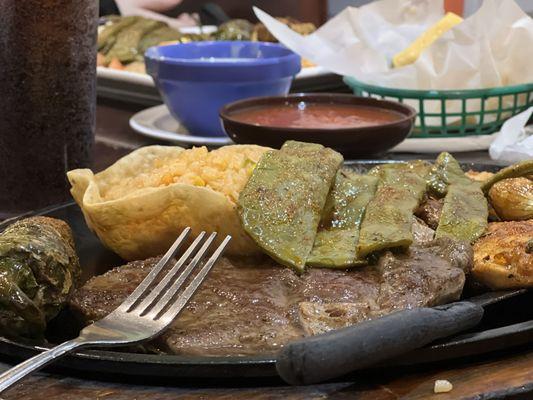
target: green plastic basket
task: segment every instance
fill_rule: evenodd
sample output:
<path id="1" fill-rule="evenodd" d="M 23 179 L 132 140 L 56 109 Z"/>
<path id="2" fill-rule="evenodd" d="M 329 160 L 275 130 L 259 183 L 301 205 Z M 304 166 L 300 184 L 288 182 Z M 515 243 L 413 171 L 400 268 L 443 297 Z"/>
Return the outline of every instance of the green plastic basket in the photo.
<path id="1" fill-rule="evenodd" d="M 414 90 L 390 88 L 366 84 L 351 77 L 344 77 L 344 81 L 353 91 L 355 95 L 399 101 L 415 108 L 418 112 L 414 128 L 410 136 L 416 138 L 430 138 L 463 137 L 477 135 L 486 135 L 498 131 L 505 120 L 523 111 L 533 105 L 533 83 L 484 89 L 468 90 Z"/>

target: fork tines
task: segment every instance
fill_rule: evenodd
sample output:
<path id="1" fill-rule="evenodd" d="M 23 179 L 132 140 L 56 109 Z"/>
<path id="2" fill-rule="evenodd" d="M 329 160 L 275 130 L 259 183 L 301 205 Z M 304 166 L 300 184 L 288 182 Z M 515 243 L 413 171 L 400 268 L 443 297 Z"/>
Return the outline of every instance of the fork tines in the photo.
<path id="1" fill-rule="evenodd" d="M 142 317 L 146 316 L 156 320 L 162 318 L 173 320 L 181 310 L 203 281 L 214 264 L 218 259 L 231 239 L 228 235 L 215 250 L 207 261 L 203 261 L 207 256 L 209 248 L 217 236 L 216 232 L 211 233 L 205 241 L 206 232 L 201 232 L 179 258 L 172 267 L 152 290 L 151 286 L 163 270 L 171 264 L 192 229 L 187 227 L 179 236 L 170 248 L 136 289 L 120 306 L 120 311 L 137 314 Z M 192 277 L 189 283 L 176 299 L 174 299 L 189 277 Z"/>

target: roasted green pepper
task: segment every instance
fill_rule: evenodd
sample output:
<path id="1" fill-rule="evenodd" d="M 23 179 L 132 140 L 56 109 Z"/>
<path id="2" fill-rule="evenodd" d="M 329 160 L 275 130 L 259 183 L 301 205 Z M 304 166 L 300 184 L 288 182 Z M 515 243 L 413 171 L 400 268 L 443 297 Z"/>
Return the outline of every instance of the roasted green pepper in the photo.
<path id="1" fill-rule="evenodd" d="M 484 193 L 488 193 L 490 189 L 495 183 L 508 178 L 513 178 L 531 175 L 533 175 L 533 160 L 526 160 L 502 169 L 481 185 L 481 187 Z"/>
<path id="2" fill-rule="evenodd" d="M 316 267 L 339 268 L 346 268 L 366 264 L 365 259 L 358 259 L 356 251 L 361 221 L 367 205 L 374 195 L 377 186 L 378 178 L 367 175 L 358 175 L 351 171 L 341 170 L 337 174 L 334 186 L 328 196 L 312 251 L 307 260 L 307 265 Z"/>
<path id="3" fill-rule="evenodd" d="M 472 242 L 481 236 L 487 228 L 488 208 L 487 201 L 478 182 L 474 182 L 465 175 L 457 161 L 448 153 L 441 153 L 431 171 L 429 184 L 435 194 L 445 193 L 444 203 L 436 232 L 435 237 L 448 237 Z"/>
<path id="4" fill-rule="evenodd" d="M 64 305 L 80 274 L 80 268 L 70 229 L 67 224 L 62 221 L 44 217 L 34 217 L 15 222 L 0 234 L 0 334 L 12 337 L 20 336 L 29 338 L 42 336 L 46 327 L 46 323 L 57 314 Z"/>
<path id="5" fill-rule="evenodd" d="M 407 163 L 397 163 L 374 169 L 372 175 L 379 176 L 380 180 L 374 197 L 368 204 L 361 226 L 359 241 L 357 249 L 359 257 L 365 257 L 371 253 L 390 248 L 407 248 L 413 241 L 413 236 L 411 231 L 414 211 L 422 199 L 426 191 L 426 180 L 430 165 L 422 161 L 414 161 Z"/>
<path id="6" fill-rule="evenodd" d="M 289 141 L 285 143 L 281 149 L 265 153 L 259 161 L 246 185 L 240 194 L 238 202 L 238 210 L 244 229 L 257 244 L 268 254 L 280 263 L 293 268 L 300 273 L 304 270 L 307 258 L 311 252 L 326 199 L 343 159 L 341 155 L 332 150 L 316 144 Z"/>

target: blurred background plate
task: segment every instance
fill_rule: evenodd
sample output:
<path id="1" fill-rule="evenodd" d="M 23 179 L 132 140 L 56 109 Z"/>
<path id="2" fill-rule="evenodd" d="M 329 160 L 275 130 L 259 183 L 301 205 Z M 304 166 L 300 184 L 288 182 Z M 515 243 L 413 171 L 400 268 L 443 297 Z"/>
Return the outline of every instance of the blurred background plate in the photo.
<path id="1" fill-rule="evenodd" d="M 234 143 L 229 137 L 210 137 L 191 135 L 186 128 L 173 118 L 164 104 L 146 109 L 135 114 L 130 120 L 130 127 L 140 134 L 155 139 L 169 141 L 178 144 L 186 145 L 207 146 L 216 147 Z"/>
<path id="2" fill-rule="evenodd" d="M 113 80 L 136 85 L 141 85 L 151 87 L 155 87 L 154 83 L 151 77 L 147 74 L 122 70 L 99 66 L 97 69 L 97 77 L 99 78 Z M 318 78 L 329 75 L 336 75 L 319 66 L 310 67 L 302 68 L 301 72 L 296 75 L 295 80 L 301 79 Z"/>
<path id="3" fill-rule="evenodd" d="M 389 151 L 393 152 L 422 153 L 437 153 L 443 151 L 452 152 L 450 153 L 477 151 L 487 150 L 494 139 L 496 134 L 489 134 L 491 135 L 468 136 L 464 137 L 432 138 L 409 138 Z"/>
<path id="4" fill-rule="evenodd" d="M 194 145 L 216 147 L 234 143 L 230 138 L 220 137 L 209 137 L 192 135 L 177 121 L 171 116 L 166 106 L 161 104 L 141 111 L 133 115 L 129 122 L 131 128 L 141 135 L 155 139 L 167 141 L 177 144 L 188 146 Z M 389 151 L 399 153 L 416 153 L 433 154 L 441 151 L 458 152 L 465 152 L 487 150 L 495 135 L 482 135 L 478 136 L 434 139 L 435 138 L 409 138 Z"/>
<path id="5" fill-rule="evenodd" d="M 216 32 L 218 28 L 216 25 L 204 25 L 200 27 L 198 26 L 180 27 L 180 32 L 186 34 L 199 34 L 203 33 L 210 34 Z"/>
<path id="6" fill-rule="evenodd" d="M 163 101 L 151 78 L 148 74 L 137 73 L 133 72 L 102 67 L 97 67 L 97 93 L 99 98 L 104 99 L 116 100 L 146 106 L 154 106 L 162 103 Z M 300 92 L 326 92 L 349 93 L 352 91 L 344 83 L 341 76 L 329 72 L 323 68 L 318 66 L 304 68 L 296 77 L 292 84 L 290 91 L 293 93 Z"/>

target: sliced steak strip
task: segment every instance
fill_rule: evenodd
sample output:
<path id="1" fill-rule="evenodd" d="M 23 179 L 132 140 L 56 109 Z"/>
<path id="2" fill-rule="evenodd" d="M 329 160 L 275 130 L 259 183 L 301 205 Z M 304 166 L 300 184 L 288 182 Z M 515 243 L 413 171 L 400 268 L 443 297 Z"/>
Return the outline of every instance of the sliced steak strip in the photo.
<path id="1" fill-rule="evenodd" d="M 421 219 L 431 228 L 435 230 L 437 228 L 442 210 L 443 204 L 443 199 L 436 199 L 431 197 L 427 197 L 420 205 L 415 211 L 415 215 Z"/>

